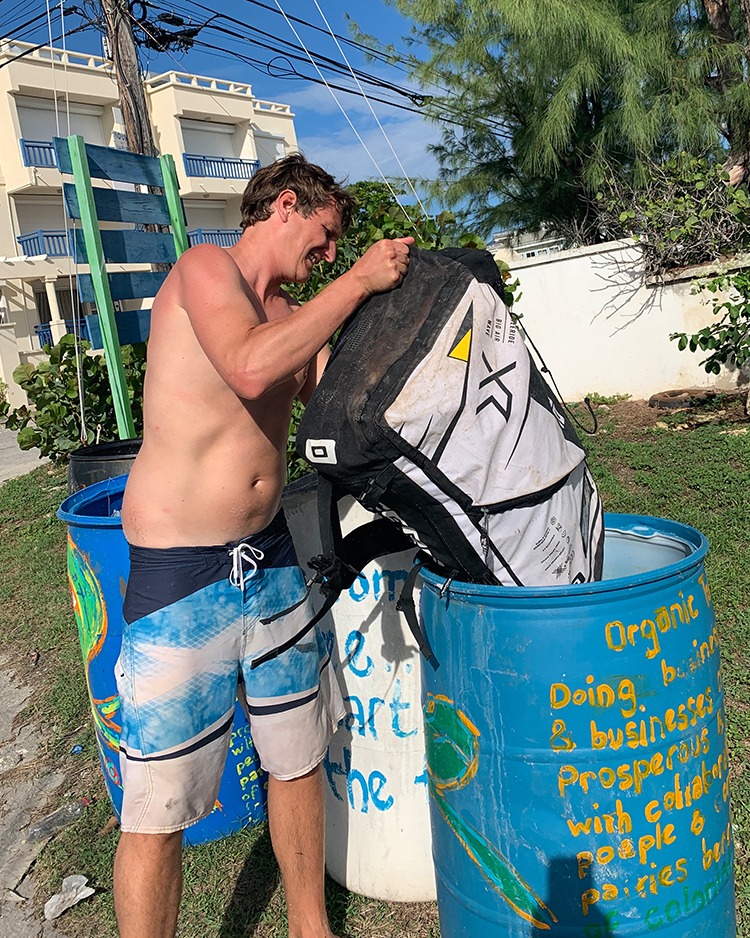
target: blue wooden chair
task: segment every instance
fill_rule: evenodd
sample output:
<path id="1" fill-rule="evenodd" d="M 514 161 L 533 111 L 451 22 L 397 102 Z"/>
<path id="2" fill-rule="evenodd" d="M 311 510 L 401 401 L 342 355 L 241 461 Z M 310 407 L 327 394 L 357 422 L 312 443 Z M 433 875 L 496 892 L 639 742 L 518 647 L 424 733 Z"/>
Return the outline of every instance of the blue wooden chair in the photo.
<path id="1" fill-rule="evenodd" d="M 60 172 L 73 176 L 73 183 L 65 183 L 63 188 L 67 215 L 78 224 L 72 231 L 72 252 L 77 264 L 89 264 L 90 272 L 76 275 L 80 301 L 96 303 L 97 314 L 85 317 L 93 347 L 104 349 L 114 402 L 119 436 L 122 440 L 135 436 L 120 350 L 122 344 L 145 341 L 150 327 L 150 308 L 115 312 L 115 301 L 140 300 L 154 297 L 168 273 L 157 270 L 108 272 L 106 264 L 172 264 L 188 248 L 188 240 L 173 158 L 169 155 L 149 157 L 111 148 L 86 144 L 83 137 L 76 135 L 66 138 L 54 138 L 54 145 Z M 148 231 L 141 228 L 101 230 L 99 222 L 117 222 L 168 227 L 169 231 Z M 92 178 L 148 187 L 147 193 L 92 185 Z"/>

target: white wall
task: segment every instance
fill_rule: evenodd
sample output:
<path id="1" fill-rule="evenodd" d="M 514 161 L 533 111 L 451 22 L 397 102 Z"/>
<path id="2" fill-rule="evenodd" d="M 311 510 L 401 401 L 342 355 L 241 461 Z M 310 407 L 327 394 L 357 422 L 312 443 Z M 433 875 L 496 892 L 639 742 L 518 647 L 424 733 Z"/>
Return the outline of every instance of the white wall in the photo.
<path id="1" fill-rule="evenodd" d="M 188 230 L 199 228 L 220 228 L 237 227 L 238 223 L 228 225 L 226 214 L 226 203 L 222 201 L 208 201 L 201 203 L 195 201 L 183 200 Z"/>
<path id="2" fill-rule="evenodd" d="M 514 307 L 567 400 L 579 400 L 592 391 L 603 395 L 628 394 L 635 399 L 645 399 L 660 391 L 691 387 L 735 388 L 749 379 L 735 370 L 716 376 L 707 374 L 700 364 L 707 353 L 680 352 L 668 336 L 674 332 L 696 332 L 714 318 L 703 297 L 692 294 L 692 280 L 657 286 L 645 285 L 640 249 L 631 242 L 612 242 L 516 262 L 512 266 L 513 277 L 519 279 L 521 296 Z"/>
<path id="3" fill-rule="evenodd" d="M 67 225 L 62 196 L 53 197 L 39 196 L 14 197 L 18 222 L 19 234 L 27 233 L 38 230 L 65 230 Z M 18 248 L 19 254 L 22 249 Z"/>

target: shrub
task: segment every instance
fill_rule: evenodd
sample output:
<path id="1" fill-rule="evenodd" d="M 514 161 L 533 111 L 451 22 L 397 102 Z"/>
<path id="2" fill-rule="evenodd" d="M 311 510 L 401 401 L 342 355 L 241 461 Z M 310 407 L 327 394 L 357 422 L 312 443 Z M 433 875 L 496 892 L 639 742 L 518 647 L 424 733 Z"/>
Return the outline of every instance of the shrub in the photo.
<path id="1" fill-rule="evenodd" d="M 694 334 L 672 333 L 670 339 L 678 341 L 679 350 L 688 349 L 693 352 L 699 350 L 711 352 L 701 364 L 709 374 L 719 374 L 724 363 L 740 368 L 750 360 L 750 270 L 724 274 L 698 284 L 695 292 L 709 291 L 713 296 L 710 300 L 712 311 L 717 320 Z"/>
<path id="2" fill-rule="evenodd" d="M 728 185 L 728 176 L 721 166 L 707 159 L 681 154 L 680 156 L 650 167 L 647 178 L 639 185 L 625 186 L 615 181 L 596 195 L 603 226 L 609 237 L 633 237 L 641 244 L 647 273 L 659 275 L 676 268 L 710 263 L 750 247 L 750 199 L 744 188 Z"/>
<path id="3" fill-rule="evenodd" d="M 12 377 L 26 392 L 30 405 L 11 409 L 7 403 L 0 404 L 0 421 L 10 429 L 18 431 L 17 441 L 20 448 L 26 450 L 38 447 L 43 455 L 57 461 L 65 459 L 70 452 L 85 443 L 106 442 L 117 438 L 116 419 L 104 355 L 89 355 L 90 343 L 79 339 L 77 352 L 75 335 L 67 334 L 54 346 L 44 345 L 47 359 L 34 366 L 29 363 L 18 365 Z M 142 433 L 142 396 L 145 367 L 145 343 L 121 347 L 127 382 L 127 388 L 137 432 Z M 82 433 L 79 398 L 78 363 L 84 394 L 84 418 L 86 433 Z"/>

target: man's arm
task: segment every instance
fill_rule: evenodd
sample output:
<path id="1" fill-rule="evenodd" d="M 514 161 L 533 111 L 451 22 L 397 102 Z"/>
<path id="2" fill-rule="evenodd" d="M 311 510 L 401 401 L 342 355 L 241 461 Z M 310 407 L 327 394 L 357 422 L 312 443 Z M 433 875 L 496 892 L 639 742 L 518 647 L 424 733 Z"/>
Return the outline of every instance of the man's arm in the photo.
<path id="1" fill-rule="evenodd" d="M 239 268 L 226 252 L 210 246 L 185 256 L 180 274 L 183 303 L 201 347 L 225 382 L 240 396 L 247 399 L 256 399 L 307 366 L 353 311 L 372 294 L 392 289 L 402 281 L 408 267 L 408 239 L 377 242 L 344 274 L 292 314 L 268 321 L 260 301 L 249 299 Z"/>

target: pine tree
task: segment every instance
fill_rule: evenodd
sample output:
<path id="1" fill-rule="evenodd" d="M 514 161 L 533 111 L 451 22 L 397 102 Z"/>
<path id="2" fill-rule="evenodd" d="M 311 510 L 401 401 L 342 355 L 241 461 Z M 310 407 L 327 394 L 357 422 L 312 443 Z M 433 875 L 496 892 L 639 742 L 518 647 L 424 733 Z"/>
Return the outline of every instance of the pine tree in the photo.
<path id="1" fill-rule="evenodd" d="M 609 177 L 618 176 L 636 182 L 647 174 L 649 164 L 682 150 L 732 159 L 740 175 L 749 163 L 750 99 L 744 45 L 750 19 L 750 0 L 450 0 L 388 0 L 413 23 L 410 73 L 431 96 L 425 108 L 428 117 L 443 125 L 441 142 L 433 148 L 441 170 L 433 193 L 449 204 L 464 206 L 466 219 L 484 233 L 499 228 L 558 231 L 571 243 L 590 243 L 602 238 L 594 193 Z M 446 122 L 445 117 L 460 121 L 460 127 Z"/>

